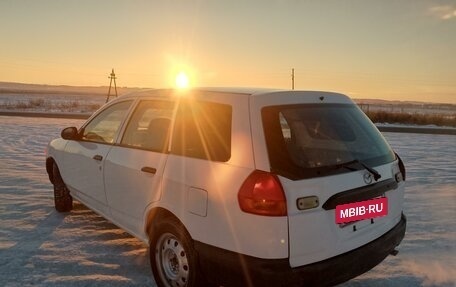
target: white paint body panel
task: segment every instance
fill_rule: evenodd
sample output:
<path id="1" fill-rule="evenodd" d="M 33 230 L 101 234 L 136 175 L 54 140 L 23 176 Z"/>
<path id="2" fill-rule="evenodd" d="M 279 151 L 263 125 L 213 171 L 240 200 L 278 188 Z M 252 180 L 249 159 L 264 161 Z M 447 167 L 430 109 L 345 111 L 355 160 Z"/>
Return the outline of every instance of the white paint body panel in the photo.
<path id="1" fill-rule="evenodd" d="M 301 211 L 296 208 L 297 198 L 314 195 L 318 196 L 321 204 L 333 195 L 339 192 L 365 186 L 363 179 L 364 170 L 349 173 L 297 181 L 292 181 L 281 178 L 283 186 L 286 191 L 289 219 L 290 253 L 290 266 L 295 267 L 320 261 L 350 251 L 376 239 L 391 229 L 399 222 L 401 217 L 404 188 L 402 183 L 397 189 L 384 193 L 388 199 L 389 209 L 387 216 L 374 219 L 374 224 L 369 220 L 360 221 L 342 228 L 335 221 L 335 210 L 325 210 L 321 207 Z M 392 179 L 391 163 L 375 168 L 382 176 L 381 180 Z M 357 227 L 353 232 L 353 225 Z"/>
<path id="2" fill-rule="evenodd" d="M 123 147 L 114 146 L 110 152 L 105 164 L 105 184 L 107 200 L 114 221 L 130 230 L 135 234 L 139 234 L 143 232 L 143 216 L 147 206 L 151 203 L 156 202 L 160 200 L 161 192 L 161 180 L 167 156 L 168 155 L 155 152 Z M 155 174 L 141 171 L 142 167 L 149 167 L 157 169 Z"/>
<path id="3" fill-rule="evenodd" d="M 87 142 L 69 141 L 65 148 L 65 152 L 63 156 L 63 164 L 64 168 L 61 171 L 62 176 L 69 189 L 83 194 L 99 204 L 103 205 L 107 204 L 106 196 L 104 186 L 103 165 L 108 153 L 112 146 L 110 145 Z M 92 158 L 97 155 L 102 156 L 103 160 L 99 161 Z"/>

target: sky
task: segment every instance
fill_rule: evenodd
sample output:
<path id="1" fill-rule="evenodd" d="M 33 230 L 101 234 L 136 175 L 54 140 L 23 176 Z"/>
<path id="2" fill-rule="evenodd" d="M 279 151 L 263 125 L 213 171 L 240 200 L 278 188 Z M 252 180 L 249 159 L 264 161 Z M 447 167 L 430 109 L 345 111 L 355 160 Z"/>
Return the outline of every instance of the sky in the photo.
<path id="1" fill-rule="evenodd" d="M 291 89 L 291 70 L 295 69 L 295 89 L 335 91 L 357 98 L 456 103 L 456 0 L 427 1 L 423 0 L 314 0 L 165 0 L 161 1 L 145 0 L 0 0 L 0 81 L 41 84 L 96 86 L 109 85 L 108 75 L 114 67 L 118 86 L 160 88 L 173 86 L 175 76 L 182 71 L 188 74 L 192 86 L 241 86 Z"/>

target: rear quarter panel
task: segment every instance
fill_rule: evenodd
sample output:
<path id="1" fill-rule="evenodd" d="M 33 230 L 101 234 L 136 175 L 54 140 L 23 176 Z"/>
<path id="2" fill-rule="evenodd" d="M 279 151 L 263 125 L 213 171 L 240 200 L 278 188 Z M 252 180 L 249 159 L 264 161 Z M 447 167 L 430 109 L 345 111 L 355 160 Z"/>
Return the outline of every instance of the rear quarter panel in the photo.
<path id="1" fill-rule="evenodd" d="M 287 217 L 266 217 L 249 214 L 242 212 L 239 206 L 237 196 L 240 187 L 246 178 L 255 168 L 250 125 L 249 106 L 249 95 L 229 95 L 222 93 L 204 93 L 199 96 L 195 94 L 195 99 L 228 104 L 232 106 L 232 123 L 231 156 L 227 162 L 213 162 L 206 160 L 191 158 L 169 154 L 163 178 L 163 195 L 159 205 L 171 211 L 183 222 L 193 239 L 220 248 L 252 256 L 263 258 L 284 258 L 288 257 L 287 224 Z M 202 198 L 207 198 L 206 204 L 199 204 L 195 206 L 195 197 Z M 206 206 L 206 211 L 202 207 Z"/>

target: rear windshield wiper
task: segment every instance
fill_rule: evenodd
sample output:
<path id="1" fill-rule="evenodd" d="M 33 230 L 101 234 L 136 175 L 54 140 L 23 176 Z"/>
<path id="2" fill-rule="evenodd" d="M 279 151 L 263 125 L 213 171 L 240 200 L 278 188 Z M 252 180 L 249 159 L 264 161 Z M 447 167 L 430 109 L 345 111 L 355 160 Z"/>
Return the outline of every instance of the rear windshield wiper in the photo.
<path id="1" fill-rule="evenodd" d="M 359 168 L 355 168 L 351 166 L 357 165 L 365 169 L 372 174 L 376 182 L 377 180 L 381 178 L 381 176 L 379 172 L 372 168 L 368 166 L 362 162 L 356 159 L 345 163 L 339 164 L 335 167 L 338 168 L 346 168 L 353 171 L 355 170 L 359 170 Z"/>

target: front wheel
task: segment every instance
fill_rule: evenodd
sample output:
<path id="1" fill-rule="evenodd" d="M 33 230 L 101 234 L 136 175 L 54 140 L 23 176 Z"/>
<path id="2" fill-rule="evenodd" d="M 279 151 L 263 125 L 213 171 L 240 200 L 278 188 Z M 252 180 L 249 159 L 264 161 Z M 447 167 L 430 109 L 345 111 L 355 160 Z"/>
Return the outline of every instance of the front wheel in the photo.
<path id="1" fill-rule="evenodd" d="M 73 200 L 61 176 L 58 168 L 56 164 L 54 162 L 53 167 L 53 177 L 54 195 L 54 199 L 55 209 L 59 212 L 68 212 L 72 210 L 73 204 Z"/>
<path id="2" fill-rule="evenodd" d="M 150 235 L 150 260 L 153 274 L 156 282 L 159 287 L 182 287 L 207 286 L 199 269 L 197 261 L 196 253 L 193 248 L 191 237 L 182 225 L 177 219 L 168 218 L 160 222 Z"/>

